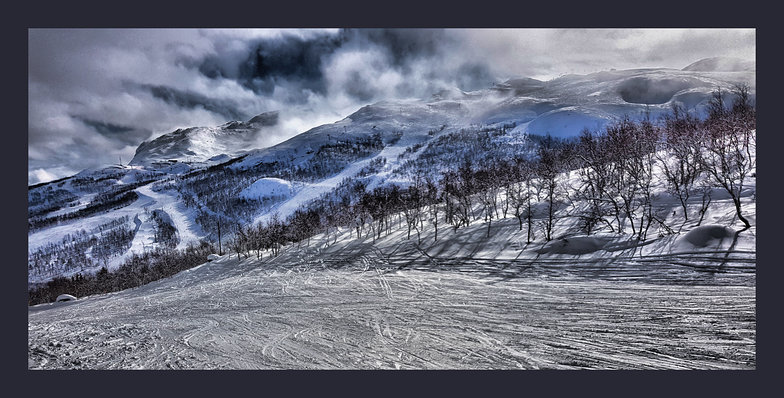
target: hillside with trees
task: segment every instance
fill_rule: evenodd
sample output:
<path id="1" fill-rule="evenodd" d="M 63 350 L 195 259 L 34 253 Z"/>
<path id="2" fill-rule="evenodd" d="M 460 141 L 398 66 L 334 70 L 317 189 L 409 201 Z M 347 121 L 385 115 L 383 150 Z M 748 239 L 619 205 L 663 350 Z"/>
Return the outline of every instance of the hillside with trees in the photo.
<path id="1" fill-rule="evenodd" d="M 415 144 L 399 152 L 400 167 L 388 171 L 386 158 L 377 157 L 390 142 L 375 133 L 354 141 L 323 145 L 297 166 L 263 163 L 251 168 L 232 168 L 236 160 L 179 176 L 165 182 L 176 188 L 186 207 L 198 210 L 197 221 L 210 236 L 196 248 L 176 251 L 170 243 L 177 239 L 171 223 L 162 214 L 153 212 L 150 219 L 156 222 L 155 240 L 165 244 L 152 253 L 136 254 L 119 268 L 125 279 L 105 285 L 96 276 L 79 273 L 69 278 L 59 278 L 31 289 L 31 304 L 42 303 L 68 290 L 91 294 L 139 285 L 200 263 L 196 256 L 214 250 L 231 252 L 239 258 L 274 258 L 284 251 L 310 245 L 311 238 L 320 234 L 335 243 L 347 231 L 350 239 L 378 239 L 405 230 L 405 240 L 424 248 L 423 235 L 438 243 L 446 230 L 456 231 L 481 223 L 487 239 L 492 239 L 495 223 L 512 218 L 526 246 L 539 243 L 541 248 L 570 236 L 618 236 L 641 245 L 702 226 L 706 216 L 719 200 L 730 199 L 735 220 L 741 224 L 734 237 L 753 227 L 756 178 L 756 112 L 746 85 L 736 85 L 729 94 L 717 89 L 708 104 L 708 117 L 700 118 L 677 105 L 659 118 L 622 118 L 599 130 L 584 129 L 576 138 L 528 135 L 526 141 L 509 141 L 504 138 L 514 126 L 431 130 L 427 144 Z M 260 177 L 275 177 L 308 183 L 328 175 L 349 162 L 372 158 L 367 167 L 322 196 L 309 201 L 288 217 L 273 216 L 263 223 L 249 222 L 259 204 L 231 198 Z M 125 220 L 108 226 L 107 237 L 97 240 L 84 233 L 30 253 L 30 272 L 39 272 L 53 266 L 53 258 L 92 262 L 84 254 L 89 248 L 92 258 L 105 258 L 122 249 L 133 235 Z M 134 185 L 99 194 L 93 203 L 73 214 L 97 211 L 126 203 Z M 49 190 L 50 204 L 74 200 L 68 194 Z M 376 176 L 385 170 L 395 177 L 380 185 Z M 146 259 L 154 262 L 145 266 L 138 265 Z M 142 179 L 136 186 L 150 183 Z"/>

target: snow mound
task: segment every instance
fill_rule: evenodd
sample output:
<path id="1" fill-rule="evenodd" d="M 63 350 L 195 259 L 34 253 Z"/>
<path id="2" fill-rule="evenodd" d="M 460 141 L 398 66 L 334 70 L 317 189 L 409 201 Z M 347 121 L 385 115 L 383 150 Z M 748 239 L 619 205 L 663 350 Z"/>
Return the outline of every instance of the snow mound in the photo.
<path id="1" fill-rule="evenodd" d="M 546 245 L 537 251 L 540 254 L 565 254 L 578 255 L 590 253 L 597 251 L 603 248 L 608 242 L 604 239 L 593 237 L 571 237 L 567 238 L 560 238 L 547 243 Z"/>
<path id="2" fill-rule="evenodd" d="M 239 197 L 242 198 L 252 200 L 259 200 L 264 198 L 283 197 L 290 197 L 293 191 L 291 182 L 277 178 L 263 178 L 258 180 L 240 192 Z"/>
<path id="3" fill-rule="evenodd" d="M 74 296 L 69 294 L 61 294 L 56 298 L 56 302 L 64 302 L 77 300 L 78 299 Z"/>
<path id="4" fill-rule="evenodd" d="M 677 241 L 676 246 L 681 249 L 702 248 L 715 245 L 721 246 L 725 239 L 730 239 L 734 237 L 737 232 L 731 228 L 718 225 L 705 225 L 703 226 L 697 227 L 687 233 Z"/>

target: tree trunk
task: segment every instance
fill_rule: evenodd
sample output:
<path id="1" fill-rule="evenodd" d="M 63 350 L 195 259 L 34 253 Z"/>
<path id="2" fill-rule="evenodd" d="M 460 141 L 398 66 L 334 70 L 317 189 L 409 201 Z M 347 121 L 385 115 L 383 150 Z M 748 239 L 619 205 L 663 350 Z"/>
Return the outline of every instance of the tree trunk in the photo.
<path id="1" fill-rule="evenodd" d="M 743 222 L 744 226 L 743 230 L 749 229 L 751 226 L 748 220 L 741 214 L 741 210 L 740 197 L 737 197 L 733 196 L 733 201 L 735 205 L 736 211 L 736 213 L 740 221 Z"/>

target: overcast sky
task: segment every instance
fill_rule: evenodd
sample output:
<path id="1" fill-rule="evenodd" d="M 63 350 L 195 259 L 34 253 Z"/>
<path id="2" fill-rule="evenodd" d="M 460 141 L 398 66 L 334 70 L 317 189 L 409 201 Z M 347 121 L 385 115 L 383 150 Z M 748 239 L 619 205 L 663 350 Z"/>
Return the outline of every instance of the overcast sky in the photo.
<path id="1" fill-rule="evenodd" d="M 32 184 L 74 174 L 86 168 L 130 161 L 138 144 L 181 127 L 218 125 L 230 120 L 246 120 L 261 112 L 280 111 L 279 124 L 260 140 L 258 146 L 269 146 L 318 125 L 338 121 L 364 105 L 384 99 L 429 97 L 432 93 L 450 86 L 472 91 L 512 77 L 530 77 L 546 80 L 570 73 L 585 74 L 613 68 L 662 67 L 681 68 L 704 57 L 725 56 L 755 60 L 755 31 L 751 29 L 619 29 L 468 29 L 404 30 L 194 29 L 30 29 L 29 34 L 28 182 Z"/>

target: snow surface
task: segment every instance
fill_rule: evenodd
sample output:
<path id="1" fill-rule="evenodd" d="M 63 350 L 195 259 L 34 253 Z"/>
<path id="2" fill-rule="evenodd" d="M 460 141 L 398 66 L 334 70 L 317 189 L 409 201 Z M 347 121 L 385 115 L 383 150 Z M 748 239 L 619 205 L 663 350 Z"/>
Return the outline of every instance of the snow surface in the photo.
<path id="1" fill-rule="evenodd" d="M 241 198 L 257 200 L 265 198 L 272 198 L 279 197 L 283 198 L 291 195 L 293 188 L 291 182 L 277 178 L 263 178 L 256 181 L 239 193 L 239 197 Z"/>
<path id="2" fill-rule="evenodd" d="M 676 245 L 682 249 L 686 250 L 690 249 L 703 248 L 711 246 L 720 248 L 726 242 L 732 240 L 736 235 L 736 231 L 730 228 L 719 225 L 703 225 L 693 229 L 678 239 Z"/>
<path id="3" fill-rule="evenodd" d="M 332 245 L 332 237 L 318 236 L 307 245 L 289 247 L 277 258 L 239 260 L 231 254 L 169 278 L 127 291 L 83 298 L 73 305 L 61 307 L 47 304 L 30 307 L 28 317 L 29 369 L 610 369 L 753 369 L 756 365 L 755 277 L 753 255 L 736 252 L 722 267 L 709 252 L 674 257 L 638 253 L 633 248 L 616 257 L 545 256 L 521 246 L 514 221 L 499 222 L 495 248 L 487 250 L 483 224 L 453 233 L 445 229 L 440 244 L 417 246 L 401 238 L 402 230 L 373 243 L 371 238 L 349 239 L 345 230 Z M 469 250 L 470 257 L 455 257 L 452 253 Z M 518 259 L 504 259 L 500 252 L 519 255 Z"/>
<path id="4" fill-rule="evenodd" d="M 389 146 L 385 147 L 378 155 L 355 162 L 350 165 L 337 174 L 316 183 L 301 183 L 299 187 L 295 189 L 295 193 L 288 199 L 272 207 L 266 212 L 256 217 L 253 221 L 254 224 L 268 222 L 274 214 L 283 219 L 294 214 L 294 212 L 322 195 L 330 192 L 345 179 L 354 176 L 374 159 L 383 157 L 396 164 L 397 156 L 405 150 L 405 146 L 399 145 Z M 367 189 L 372 189 L 375 187 L 371 185 Z M 404 144 L 407 141 L 401 140 Z"/>
<path id="5" fill-rule="evenodd" d="M 151 250 L 154 246 L 155 223 L 150 217 L 155 209 L 162 212 L 164 219 L 168 218 L 176 229 L 180 240 L 176 248 L 186 248 L 189 242 L 197 242 L 206 235 L 195 221 L 195 211 L 186 207 L 177 197 L 177 193 L 169 191 L 156 192 L 152 188 L 152 184 L 147 184 L 135 189 L 140 198 L 129 205 L 112 211 L 99 213 L 86 218 L 70 220 L 54 226 L 35 231 L 28 235 L 28 251 L 33 252 L 50 243 L 59 243 L 67 235 L 82 230 L 90 232 L 102 225 L 121 217 L 127 216 L 134 224 L 135 234 L 129 249 L 121 255 L 112 258 L 105 264 L 99 264 L 92 268 L 81 268 L 58 274 L 64 276 L 70 276 L 77 273 L 93 273 L 105 265 L 109 271 L 116 270 L 129 256 Z M 28 275 L 28 283 L 40 283 L 50 279 L 55 275 L 35 273 Z"/>
<path id="6" fill-rule="evenodd" d="M 214 127 L 195 127 L 177 130 L 159 137 L 151 141 L 142 143 L 138 148 L 130 164 L 151 166 L 173 160 L 180 162 L 199 162 L 218 161 L 230 155 L 235 156 L 253 148 L 260 133 L 274 127 L 278 120 L 278 112 L 268 112 L 256 116 L 247 122 L 233 121 Z"/>
<path id="7" fill-rule="evenodd" d="M 551 253 L 558 254 L 567 254 L 578 255 L 596 252 L 604 247 L 610 239 L 590 236 L 563 238 L 553 240 L 547 243 L 538 253 L 543 254 Z"/>

